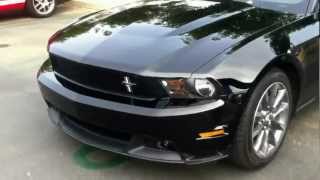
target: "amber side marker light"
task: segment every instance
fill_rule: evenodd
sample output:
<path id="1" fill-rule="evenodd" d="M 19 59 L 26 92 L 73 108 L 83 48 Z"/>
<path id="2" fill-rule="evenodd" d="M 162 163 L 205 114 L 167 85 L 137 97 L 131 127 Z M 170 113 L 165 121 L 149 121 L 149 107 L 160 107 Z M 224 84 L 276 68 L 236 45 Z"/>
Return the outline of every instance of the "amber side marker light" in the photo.
<path id="1" fill-rule="evenodd" d="M 199 137 L 195 140 L 204 140 L 209 139 L 216 138 L 228 135 L 229 134 L 225 132 L 224 127 L 220 126 L 222 127 L 217 127 L 217 128 L 211 131 L 206 132 L 202 132 L 198 134 Z"/>

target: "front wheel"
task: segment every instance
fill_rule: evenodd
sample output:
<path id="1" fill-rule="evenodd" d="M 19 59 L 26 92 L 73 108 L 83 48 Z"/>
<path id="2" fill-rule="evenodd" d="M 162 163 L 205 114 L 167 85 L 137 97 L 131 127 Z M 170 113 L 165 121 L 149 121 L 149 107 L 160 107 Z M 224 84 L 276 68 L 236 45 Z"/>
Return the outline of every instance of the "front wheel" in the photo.
<path id="1" fill-rule="evenodd" d="M 42 17 L 47 17 L 53 14 L 54 11 L 56 7 L 56 0 L 27 0 L 26 9 L 28 13 L 32 16 L 41 18 Z"/>
<path id="2" fill-rule="evenodd" d="M 289 122 L 290 121 L 293 108 L 293 101 L 291 85 L 287 75 L 282 71 L 278 69 L 273 69 L 262 78 L 260 82 L 256 86 L 251 94 L 246 108 L 241 118 L 234 140 L 232 157 L 234 162 L 242 167 L 249 168 L 257 168 L 268 164 L 274 157 L 280 148 L 284 140 Z"/>

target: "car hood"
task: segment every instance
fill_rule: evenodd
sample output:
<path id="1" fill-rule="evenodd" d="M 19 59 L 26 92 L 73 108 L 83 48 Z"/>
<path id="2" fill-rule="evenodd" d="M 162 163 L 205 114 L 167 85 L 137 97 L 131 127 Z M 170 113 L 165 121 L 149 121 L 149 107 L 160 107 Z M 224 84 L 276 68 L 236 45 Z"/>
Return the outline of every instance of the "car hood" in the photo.
<path id="1" fill-rule="evenodd" d="M 176 77 L 188 77 L 196 70 L 229 48 L 251 37 L 257 36 L 258 32 L 278 23 L 287 20 L 289 16 L 281 13 L 268 10 L 259 9 L 244 3 L 227 1 L 177 0 L 179 1 L 147 1 L 131 4 L 123 10 L 116 9 L 117 12 L 111 14 L 105 11 L 102 11 L 86 17 L 81 18 L 78 22 L 72 24 L 66 28 L 61 33 L 50 46 L 50 53 L 75 61 L 82 63 L 145 76 Z"/>

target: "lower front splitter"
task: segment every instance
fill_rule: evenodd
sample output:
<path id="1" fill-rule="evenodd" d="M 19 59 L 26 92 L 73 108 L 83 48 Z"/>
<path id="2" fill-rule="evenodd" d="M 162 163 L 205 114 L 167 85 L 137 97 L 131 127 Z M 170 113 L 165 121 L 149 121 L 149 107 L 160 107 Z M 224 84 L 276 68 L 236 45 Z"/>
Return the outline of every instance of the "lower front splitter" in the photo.
<path id="1" fill-rule="evenodd" d="M 50 119 L 53 123 L 59 127 L 67 134 L 77 140 L 85 144 L 104 150 L 131 157 L 145 160 L 159 162 L 177 164 L 199 164 L 216 161 L 223 159 L 228 157 L 228 155 L 219 152 L 212 156 L 206 157 L 195 157 L 191 155 L 187 155 L 174 151 L 152 147 L 149 147 L 143 143 L 143 136 L 135 136 L 129 141 L 124 141 L 117 139 L 111 138 L 92 131 L 82 126 L 53 108 L 48 109 Z"/>

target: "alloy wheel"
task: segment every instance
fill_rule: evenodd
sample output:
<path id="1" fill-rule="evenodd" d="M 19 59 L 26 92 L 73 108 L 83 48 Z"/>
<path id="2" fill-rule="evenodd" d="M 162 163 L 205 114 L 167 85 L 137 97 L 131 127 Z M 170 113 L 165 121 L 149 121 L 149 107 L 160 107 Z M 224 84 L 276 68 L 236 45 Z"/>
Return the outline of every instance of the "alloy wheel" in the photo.
<path id="1" fill-rule="evenodd" d="M 49 14 L 54 10 L 55 6 L 55 0 L 32 0 L 33 5 L 36 12 L 41 15 L 45 15 Z"/>
<path id="2" fill-rule="evenodd" d="M 252 128 L 252 147 L 256 155 L 260 158 L 267 158 L 274 154 L 279 147 L 282 142 L 287 129 L 290 113 L 290 100 L 287 87 L 283 83 L 279 82 L 275 82 L 268 87 L 263 94 L 259 102 L 254 115 L 254 120 Z"/>

